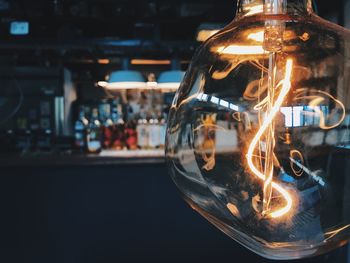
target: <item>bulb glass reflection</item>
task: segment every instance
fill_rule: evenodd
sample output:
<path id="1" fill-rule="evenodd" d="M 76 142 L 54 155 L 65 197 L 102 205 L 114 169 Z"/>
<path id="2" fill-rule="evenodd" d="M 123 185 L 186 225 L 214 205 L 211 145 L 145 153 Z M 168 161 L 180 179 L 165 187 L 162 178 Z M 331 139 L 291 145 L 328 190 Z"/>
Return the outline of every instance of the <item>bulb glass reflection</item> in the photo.
<path id="1" fill-rule="evenodd" d="M 340 27 L 325 21 L 313 14 L 310 2 L 301 0 L 280 0 L 250 1 L 244 0 L 239 3 L 237 17 L 234 21 L 203 44 L 196 54 L 172 104 L 167 131 L 166 155 L 171 176 L 186 200 L 192 207 L 225 233 L 254 252 L 268 258 L 279 259 L 293 259 L 318 255 L 343 245 L 348 241 L 350 232 L 350 119 L 349 115 L 350 97 L 350 32 Z"/>

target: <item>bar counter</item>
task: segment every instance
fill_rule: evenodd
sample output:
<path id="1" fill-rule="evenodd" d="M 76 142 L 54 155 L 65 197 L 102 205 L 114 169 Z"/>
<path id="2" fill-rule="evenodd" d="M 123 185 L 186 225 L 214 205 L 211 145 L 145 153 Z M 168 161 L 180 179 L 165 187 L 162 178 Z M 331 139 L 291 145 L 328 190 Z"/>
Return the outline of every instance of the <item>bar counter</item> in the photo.
<path id="1" fill-rule="evenodd" d="M 2 201 L 0 225 L 1 241 L 0 262 L 33 262 L 37 263 L 58 262 L 70 263 L 121 262 L 245 262 L 257 262 L 261 263 L 276 262 L 263 259 L 244 248 L 216 229 L 203 218 L 195 212 L 183 201 L 169 175 L 163 157 L 151 155 L 134 158 L 112 156 L 110 152 L 92 156 L 63 154 L 59 155 L 25 155 L 21 157 L 9 155 L 1 158 L 0 197 Z M 328 255 L 296 262 L 313 263 L 346 263 L 347 247 Z"/>
<path id="2" fill-rule="evenodd" d="M 15 154 L 17 153 L 4 154 L 0 154 L 0 167 L 13 166 L 81 166 L 104 165 L 114 165 L 153 164 L 164 164 L 164 150 L 150 150 L 128 151 L 119 151 L 105 150 L 98 154 L 88 154 L 67 152 L 55 153 L 43 152 Z"/>

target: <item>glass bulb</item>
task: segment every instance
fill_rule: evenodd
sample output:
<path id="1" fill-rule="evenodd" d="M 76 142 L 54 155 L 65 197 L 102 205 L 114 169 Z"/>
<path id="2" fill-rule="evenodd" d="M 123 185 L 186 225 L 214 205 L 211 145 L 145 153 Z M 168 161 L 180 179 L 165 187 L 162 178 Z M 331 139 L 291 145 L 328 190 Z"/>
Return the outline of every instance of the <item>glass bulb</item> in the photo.
<path id="1" fill-rule="evenodd" d="M 183 81 L 175 96 L 171 109 L 168 124 L 166 150 L 167 161 L 172 178 L 188 203 L 215 226 L 247 248 L 262 256 L 272 259 L 294 259 L 318 255 L 343 245 L 348 241 L 350 232 L 350 118 L 349 114 L 350 98 L 350 31 L 321 19 L 312 12 L 311 1 L 299 0 L 243 0 L 238 3 L 238 13 L 234 21 L 203 44 L 196 53 Z"/>

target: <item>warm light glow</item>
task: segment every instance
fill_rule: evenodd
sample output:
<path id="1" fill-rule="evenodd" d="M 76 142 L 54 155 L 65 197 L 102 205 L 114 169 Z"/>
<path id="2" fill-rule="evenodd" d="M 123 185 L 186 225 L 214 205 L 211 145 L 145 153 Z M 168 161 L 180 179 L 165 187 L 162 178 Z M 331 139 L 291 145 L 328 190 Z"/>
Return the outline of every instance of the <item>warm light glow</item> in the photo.
<path id="1" fill-rule="evenodd" d="M 266 180 L 266 175 L 261 172 L 255 165 L 253 161 L 253 157 L 254 151 L 260 141 L 260 140 L 273 121 L 276 115 L 279 111 L 284 99 L 290 90 L 291 86 L 291 76 L 293 63 L 292 59 L 287 59 L 286 66 L 285 74 L 285 78 L 276 87 L 282 86 L 280 92 L 271 110 L 265 118 L 260 128 L 254 137 L 250 145 L 246 156 L 249 167 L 252 173 L 264 181 Z M 272 181 L 272 188 L 279 192 L 283 196 L 287 203 L 284 207 L 275 211 L 267 213 L 269 217 L 274 218 L 280 217 L 288 213 L 292 207 L 292 198 L 290 194 L 278 184 Z M 273 158 L 273 156 L 267 156 L 264 158 Z M 273 99 L 272 97 L 268 99 Z"/>
<path id="2" fill-rule="evenodd" d="M 99 81 L 98 83 L 97 81 L 98 86 L 105 88 L 108 84 L 108 82 L 104 81 Z"/>
<path id="3" fill-rule="evenodd" d="M 102 64 L 105 65 L 110 63 L 110 60 L 108 59 L 98 59 L 98 64 Z"/>
<path id="4" fill-rule="evenodd" d="M 262 31 L 259 31 L 254 33 L 250 33 L 247 38 L 258 42 L 263 42 L 264 38 L 264 31 L 260 30 Z"/>
<path id="5" fill-rule="evenodd" d="M 302 153 L 298 150 L 293 149 L 293 150 L 290 151 L 290 156 L 291 164 L 290 166 L 293 171 L 295 175 L 299 177 L 300 176 L 303 174 L 304 169 L 298 165 L 299 170 L 296 170 L 294 164 L 297 163 L 299 164 L 299 161 L 302 165 L 304 163 L 304 159 Z"/>
<path id="6" fill-rule="evenodd" d="M 238 55 L 253 55 L 266 54 L 266 52 L 261 45 L 244 46 L 242 45 L 230 45 L 226 47 L 221 47 L 217 48 L 217 52 L 221 54 Z"/>
<path id="7" fill-rule="evenodd" d="M 306 31 L 305 33 L 303 33 L 300 37 L 301 40 L 305 41 L 309 40 L 310 36 Z"/>
<path id="8" fill-rule="evenodd" d="M 344 104 L 339 100 L 327 92 L 321 90 L 317 90 L 313 89 L 309 90 L 303 88 L 296 90 L 296 95 L 294 99 L 295 100 L 310 100 L 309 104 L 309 108 L 315 111 L 315 112 L 319 117 L 320 118 L 319 125 L 320 128 L 326 130 L 332 129 L 338 127 L 344 120 L 346 116 L 346 110 Z M 327 99 L 329 99 L 329 100 L 334 102 L 334 104 L 338 106 L 341 110 L 341 115 L 337 122 L 331 125 L 326 125 L 326 120 L 324 112 L 321 109 L 319 105 Z M 301 95 L 306 91 L 308 91 L 308 95 Z"/>
<path id="9" fill-rule="evenodd" d="M 254 40 L 254 41 L 262 43 L 264 40 L 264 31 L 263 29 L 258 31 L 252 32 L 247 35 L 247 39 Z M 283 33 L 283 40 L 286 41 L 290 41 L 296 39 L 297 37 L 295 32 L 291 30 L 285 30 Z M 298 37 L 304 41 L 306 41 L 309 39 L 309 35 L 306 33 Z M 286 45 L 284 48 L 288 48 Z M 291 48 L 290 46 L 289 48 Z"/>
<path id="10" fill-rule="evenodd" d="M 350 226 L 350 224 L 346 225 L 345 226 L 335 230 L 327 232 L 326 234 L 325 232 L 325 236 L 329 236 L 324 240 L 327 241 L 329 240 L 344 230 L 349 228 Z"/>
<path id="11" fill-rule="evenodd" d="M 253 5 L 251 6 L 245 5 L 244 9 L 247 11 L 246 15 L 252 15 L 260 13 L 264 12 L 263 11 L 263 7 L 265 6 L 261 5 Z"/>
<path id="12" fill-rule="evenodd" d="M 153 81 L 148 81 L 146 84 L 148 89 L 156 89 L 158 84 L 157 82 Z"/>
<path id="13" fill-rule="evenodd" d="M 96 84 L 101 87 L 111 90 L 115 90 L 136 89 L 158 89 L 164 91 L 176 91 L 181 83 L 161 83 L 153 82 L 155 81 L 145 83 L 135 82 L 119 82 L 109 83 L 105 81 L 100 81 Z"/>
<path id="14" fill-rule="evenodd" d="M 99 80 L 98 85 L 106 89 L 112 90 L 116 90 L 135 89 L 143 89 L 147 88 L 147 87 L 146 83 L 138 82 L 115 82 L 109 83 L 104 81 L 100 81 Z"/>
<path id="15" fill-rule="evenodd" d="M 344 198 L 344 185 L 339 183 L 349 174 L 343 168 L 346 158 L 339 158 L 350 154 L 350 118 L 349 99 L 350 87 L 346 81 L 347 69 L 343 58 L 347 55 L 343 46 L 350 46 L 350 42 L 344 29 L 335 36 L 329 33 L 334 27 L 329 23 L 317 18 L 305 1 L 297 6 L 292 1 L 272 0 L 244 0 L 237 3 L 237 14 L 233 22 L 225 27 L 205 42 L 195 55 L 180 87 L 174 96 L 169 116 L 165 148 L 171 177 L 188 203 L 211 223 L 230 237 L 261 256 L 275 260 L 291 260 L 319 256 L 347 243 L 350 238 L 350 221 L 341 213 L 347 204 Z M 345 45 L 335 46 L 337 39 Z M 217 29 L 213 27 L 203 27 L 196 30 L 205 29 Z"/>
<path id="16" fill-rule="evenodd" d="M 180 84 L 181 83 L 170 82 L 168 83 L 158 83 L 158 88 L 163 89 L 173 90 L 177 90 L 179 88 Z"/>
<path id="17" fill-rule="evenodd" d="M 325 119 L 324 114 L 317 105 L 319 105 L 323 100 L 324 102 L 324 98 L 320 97 L 313 100 L 309 103 L 309 106 L 315 110 L 319 115 L 320 119 L 320 128 L 326 130 L 332 129 L 340 125 L 343 121 L 345 119 L 346 113 L 345 107 L 343 103 L 328 93 L 323 91 L 321 91 L 319 90 L 318 92 L 328 97 L 341 107 L 342 111 L 342 115 L 339 121 L 332 125 L 328 126 L 325 123 Z"/>
<path id="18" fill-rule="evenodd" d="M 217 30 L 200 30 L 197 35 L 197 41 L 202 42 L 204 42 L 205 41 L 218 32 L 219 32 L 218 28 Z"/>
<path id="19" fill-rule="evenodd" d="M 169 60 L 159 60 L 143 59 L 132 59 L 130 63 L 133 65 L 170 65 L 171 63 L 171 61 Z"/>
<path id="20" fill-rule="evenodd" d="M 180 84 L 181 83 L 165 83 L 149 82 L 145 83 L 135 82 L 119 82 L 109 83 L 105 81 L 100 81 L 96 83 L 98 84 L 97 85 L 103 88 L 111 90 L 115 90 L 136 89 L 158 89 L 165 92 L 171 92 L 175 91 L 179 88 Z"/>

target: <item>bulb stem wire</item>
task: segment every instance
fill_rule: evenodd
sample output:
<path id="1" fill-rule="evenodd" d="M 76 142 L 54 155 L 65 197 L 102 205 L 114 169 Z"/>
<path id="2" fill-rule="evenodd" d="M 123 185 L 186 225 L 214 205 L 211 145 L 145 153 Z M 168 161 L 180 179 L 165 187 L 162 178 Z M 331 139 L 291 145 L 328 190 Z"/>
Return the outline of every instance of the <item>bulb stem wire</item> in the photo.
<path id="1" fill-rule="evenodd" d="M 254 153 L 256 148 L 266 131 L 270 126 L 277 113 L 278 113 L 283 102 L 286 96 L 289 92 L 291 88 L 291 77 L 293 65 L 293 61 L 290 57 L 286 62 L 285 71 L 285 75 L 284 79 L 277 84 L 275 88 L 280 88 L 280 90 L 271 110 L 265 117 L 263 122 L 261 126 L 252 140 L 249 146 L 248 151 L 246 156 L 249 168 L 254 175 L 265 182 L 266 175 L 257 168 L 254 161 Z M 292 198 L 288 191 L 284 189 L 281 185 L 271 180 L 271 187 L 278 192 L 285 199 L 286 203 L 282 208 L 274 209 L 274 211 L 270 210 L 267 216 L 273 218 L 277 218 L 282 216 L 286 214 L 291 210 L 293 202 Z M 273 155 L 270 157 L 273 158 Z"/>
<path id="2" fill-rule="evenodd" d="M 282 51 L 283 39 L 283 33 L 285 29 L 285 23 L 277 20 L 269 20 L 265 22 L 264 39 L 264 49 L 269 52 L 268 62 L 267 83 L 266 110 L 266 116 L 264 117 L 270 116 L 275 106 L 275 93 L 278 88 L 277 83 L 277 54 Z M 264 165 L 262 170 L 264 174 L 262 213 L 263 216 L 269 215 L 270 205 L 272 197 L 272 184 L 274 172 L 274 162 L 275 154 L 274 156 L 275 140 L 275 121 L 273 116 L 267 126 L 263 136 L 260 138 L 265 140 L 264 142 L 260 141 L 259 143 L 265 144 Z M 265 13 L 276 14 L 285 13 L 285 0 L 265 0 L 264 9 Z"/>
<path id="3" fill-rule="evenodd" d="M 266 130 L 265 135 L 265 150 L 264 173 L 265 175 L 263 191 L 263 212 L 262 210 L 263 215 L 268 214 L 271 200 L 272 196 L 272 182 L 274 171 L 274 164 L 273 160 L 274 152 L 274 118 Z M 269 115 L 273 107 L 275 95 L 277 71 L 276 64 L 276 52 L 270 52 L 269 57 L 268 85 L 267 94 L 267 105 L 266 114 Z"/>

